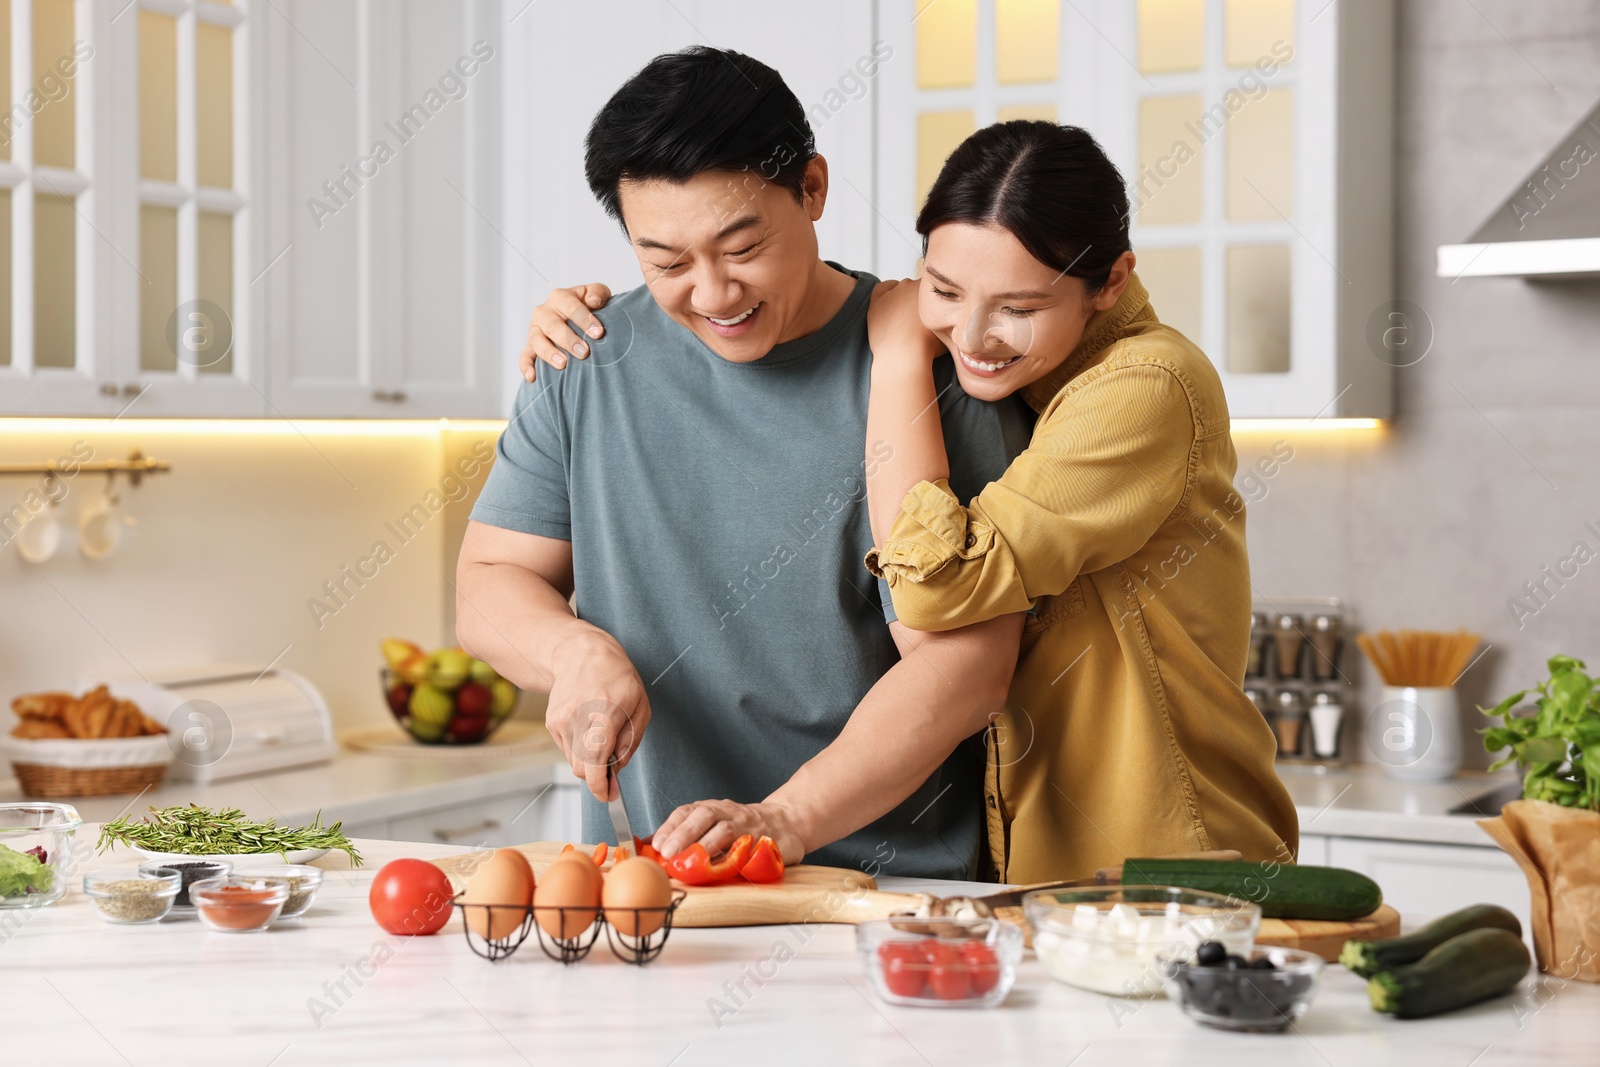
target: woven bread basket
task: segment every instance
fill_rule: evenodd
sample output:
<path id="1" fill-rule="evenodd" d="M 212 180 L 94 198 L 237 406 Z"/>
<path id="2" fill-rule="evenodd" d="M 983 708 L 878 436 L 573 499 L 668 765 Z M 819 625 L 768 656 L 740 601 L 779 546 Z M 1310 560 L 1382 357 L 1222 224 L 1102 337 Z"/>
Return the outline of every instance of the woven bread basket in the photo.
<path id="1" fill-rule="evenodd" d="M 5 750 L 23 794 L 35 798 L 77 797 L 132 793 L 160 784 L 173 757 L 167 734 L 127 738 L 87 739 L 5 739 Z"/>

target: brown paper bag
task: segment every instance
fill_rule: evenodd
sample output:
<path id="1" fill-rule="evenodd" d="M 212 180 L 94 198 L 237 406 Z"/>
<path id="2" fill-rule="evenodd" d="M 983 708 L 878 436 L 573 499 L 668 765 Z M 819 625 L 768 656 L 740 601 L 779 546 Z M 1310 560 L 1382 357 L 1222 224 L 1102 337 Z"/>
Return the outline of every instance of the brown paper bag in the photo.
<path id="1" fill-rule="evenodd" d="M 1481 820 L 1477 823 L 1520 866 L 1529 882 L 1534 942 L 1540 970 L 1564 979 L 1600 983 L 1600 813 L 1540 801 L 1518 800 L 1506 804 L 1499 817 Z"/>

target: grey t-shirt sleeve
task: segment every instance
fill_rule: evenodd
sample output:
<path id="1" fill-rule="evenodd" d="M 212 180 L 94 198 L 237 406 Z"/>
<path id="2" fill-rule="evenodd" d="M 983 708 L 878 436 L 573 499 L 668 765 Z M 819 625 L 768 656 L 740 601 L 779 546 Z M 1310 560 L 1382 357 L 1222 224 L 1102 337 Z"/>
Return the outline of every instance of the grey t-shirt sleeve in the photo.
<path id="1" fill-rule="evenodd" d="M 561 376 L 577 373 L 573 368 L 558 372 L 544 367 L 538 381 L 520 386 L 509 423 L 497 442 L 496 459 L 470 517 L 489 525 L 562 540 L 572 540 L 567 456 L 569 435 L 561 414 L 560 392 L 565 384 Z"/>

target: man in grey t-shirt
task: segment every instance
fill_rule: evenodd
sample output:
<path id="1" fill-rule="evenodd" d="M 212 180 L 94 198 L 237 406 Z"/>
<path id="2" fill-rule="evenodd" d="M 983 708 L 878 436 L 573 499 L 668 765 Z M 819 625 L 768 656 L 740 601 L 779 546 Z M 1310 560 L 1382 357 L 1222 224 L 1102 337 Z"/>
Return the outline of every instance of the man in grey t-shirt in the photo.
<path id="1" fill-rule="evenodd" d="M 745 832 L 772 835 L 786 856 L 904 874 L 975 878 L 982 830 L 982 754 L 960 746 L 1001 706 L 1015 660 L 1020 622 L 1014 618 L 946 634 L 915 634 L 901 627 L 860 561 L 872 543 L 865 499 L 866 464 L 894 462 L 889 453 L 864 447 L 870 368 L 866 315 L 875 279 L 820 260 L 813 225 L 827 197 L 827 164 L 814 153 L 802 109 L 774 71 L 739 54 L 702 49 L 660 57 L 617 92 L 590 129 L 588 171 L 595 193 L 624 224 L 648 284 L 620 296 L 597 315 L 605 327 L 589 358 L 523 387 L 461 552 L 459 634 L 463 645 L 522 686 L 551 693 L 546 724 L 594 795 L 584 800 L 584 839 L 612 838 L 602 801 L 613 795 L 613 765 L 637 832 L 673 822 L 663 852 L 699 839 L 713 852 Z M 1025 444 L 1029 422 L 1019 405 L 984 405 L 962 394 L 946 361 L 940 408 L 956 492 L 972 496 Z"/>

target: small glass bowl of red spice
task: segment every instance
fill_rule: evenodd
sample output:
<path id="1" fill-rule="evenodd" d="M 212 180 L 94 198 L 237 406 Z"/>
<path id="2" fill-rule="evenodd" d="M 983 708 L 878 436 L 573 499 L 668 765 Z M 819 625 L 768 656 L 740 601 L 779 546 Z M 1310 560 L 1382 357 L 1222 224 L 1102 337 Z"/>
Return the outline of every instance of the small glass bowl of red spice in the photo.
<path id="1" fill-rule="evenodd" d="M 279 916 L 290 894 L 289 884 L 283 879 L 223 877 L 197 881 L 189 887 L 190 898 L 202 923 L 214 930 L 229 932 L 254 932 L 267 929 Z"/>
<path id="2" fill-rule="evenodd" d="M 317 867 L 306 865 L 274 864 L 236 868 L 233 872 L 234 878 L 244 881 L 281 881 L 289 887 L 289 895 L 280 913 L 279 919 L 297 918 L 309 909 L 323 880 L 323 871 Z"/>
<path id="3" fill-rule="evenodd" d="M 1024 946 L 1021 928 L 992 919 L 973 920 L 897 917 L 858 924 L 855 937 L 871 983 L 879 997 L 890 1004 L 909 1006 L 991 1008 L 1003 1002 L 1013 983 Z"/>

